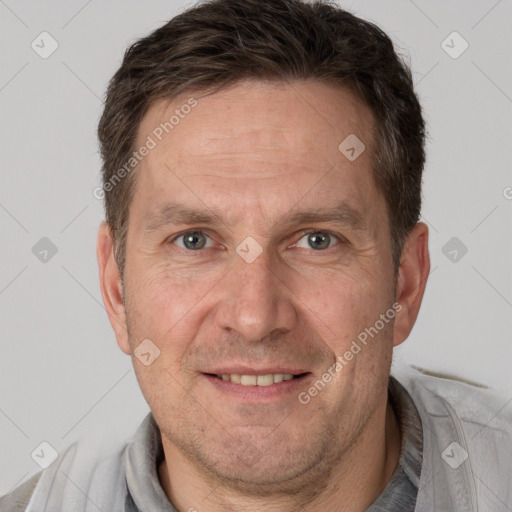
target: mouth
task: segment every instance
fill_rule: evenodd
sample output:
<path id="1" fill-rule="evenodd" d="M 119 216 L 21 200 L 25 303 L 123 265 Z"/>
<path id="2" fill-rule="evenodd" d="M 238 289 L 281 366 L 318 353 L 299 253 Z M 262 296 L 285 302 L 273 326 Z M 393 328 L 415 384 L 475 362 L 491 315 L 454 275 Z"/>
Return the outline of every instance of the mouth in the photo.
<path id="1" fill-rule="evenodd" d="M 251 374 L 228 373 L 212 374 L 205 374 L 211 377 L 219 379 L 223 381 L 243 386 L 254 386 L 263 387 L 270 386 L 274 384 L 278 384 L 296 379 L 300 379 L 306 376 L 309 372 L 296 374 L 288 373 L 273 373 Z"/>
<path id="2" fill-rule="evenodd" d="M 213 393 L 212 400 L 221 399 L 223 404 L 226 398 L 243 404 L 258 404 L 269 403 L 281 400 L 292 400 L 303 388 L 307 386 L 313 375 L 311 372 L 280 368 L 256 370 L 240 368 L 227 368 L 220 370 L 215 370 L 215 373 L 202 373 L 205 382 Z"/>

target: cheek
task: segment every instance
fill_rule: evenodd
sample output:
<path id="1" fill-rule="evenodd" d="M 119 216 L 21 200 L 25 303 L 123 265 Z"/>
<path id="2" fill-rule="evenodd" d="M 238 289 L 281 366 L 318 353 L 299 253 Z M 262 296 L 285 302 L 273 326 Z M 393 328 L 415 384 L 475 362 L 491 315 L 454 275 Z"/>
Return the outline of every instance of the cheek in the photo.
<path id="1" fill-rule="evenodd" d="M 348 392 L 345 388 L 348 382 L 353 383 L 349 386 L 360 391 L 360 386 L 370 386 L 370 381 L 385 379 L 385 372 L 389 364 L 392 351 L 392 321 L 381 322 L 381 315 L 386 313 L 393 304 L 387 298 L 386 290 L 382 288 L 383 284 L 370 280 L 366 281 L 347 279 L 331 280 L 331 292 L 322 294 L 321 305 L 323 314 L 317 318 L 316 328 L 332 352 L 335 359 L 332 364 L 340 363 L 335 367 L 337 378 L 333 390 L 338 387 Z"/>
<path id="2" fill-rule="evenodd" d="M 134 323 L 139 327 L 151 328 L 151 330 L 160 333 L 167 332 L 177 326 L 184 317 L 193 312 L 194 306 L 198 304 L 209 288 L 205 280 L 201 281 L 181 277 L 175 272 L 171 272 L 167 269 L 141 267 L 139 272 L 135 271 L 131 280 L 126 282 L 130 300 L 131 312 L 134 316 Z"/>
<path id="3" fill-rule="evenodd" d="M 186 370 L 183 365 L 187 358 L 187 353 L 193 341 L 197 339 L 207 320 L 208 313 L 212 311 L 215 301 L 215 284 L 219 279 L 219 273 L 202 273 L 201 278 L 193 277 L 189 272 L 186 278 L 174 271 L 164 268 L 153 267 L 149 269 L 142 269 L 137 273 L 133 272 L 131 281 L 126 283 L 130 299 L 127 309 L 127 315 L 129 323 L 129 333 L 132 347 L 147 338 L 154 342 L 160 350 L 160 355 L 154 365 L 164 367 L 181 381 L 185 376 Z M 151 376 L 157 386 L 158 381 Z M 163 378 L 169 377 L 164 374 Z"/>
<path id="4" fill-rule="evenodd" d="M 188 384 L 182 370 L 182 362 L 191 341 L 194 337 L 197 323 L 194 319 L 194 305 L 199 301 L 191 283 L 181 282 L 168 272 L 147 270 L 138 274 L 126 282 L 129 299 L 127 306 L 127 316 L 129 320 L 130 343 L 134 349 L 143 339 L 149 339 L 158 347 L 159 355 L 149 366 L 145 366 L 134 358 L 134 367 L 141 390 L 153 411 L 162 403 L 169 403 L 167 396 L 180 397 L 177 403 L 186 401 L 182 394 Z"/>
<path id="5" fill-rule="evenodd" d="M 321 285 L 309 286 L 309 293 L 303 294 L 302 302 L 308 306 L 310 317 L 316 318 L 316 322 L 319 326 L 323 326 L 323 330 L 331 333 L 329 337 L 334 338 L 343 345 L 343 341 L 357 334 L 358 330 L 365 327 L 371 320 L 372 324 L 380 313 L 381 301 L 375 284 L 365 283 L 358 279 L 337 275 L 333 274 L 329 279 L 324 279 Z"/>
<path id="6" fill-rule="evenodd" d="M 324 313 L 316 323 L 316 328 L 322 335 L 325 344 L 329 346 L 334 358 L 329 367 L 325 369 L 328 379 L 332 379 L 331 392 L 324 397 L 331 403 L 333 408 L 337 408 L 340 396 L 353 397 L 346 399 L 365 404 L 371 403 L 376 387 L 380 389 L 387 383 L 388 368 L 391 363 L 392 347 L 392 321 L 383 322 L 380 318 L 392 307 L 392 302 L 386 301 L 383 289 L 377 289 L 376 285 L 368 286 L 356 281 L 345 281 L 332 282 L 338 292 L 330 294 L 333 304 L 325 306 Z"/>

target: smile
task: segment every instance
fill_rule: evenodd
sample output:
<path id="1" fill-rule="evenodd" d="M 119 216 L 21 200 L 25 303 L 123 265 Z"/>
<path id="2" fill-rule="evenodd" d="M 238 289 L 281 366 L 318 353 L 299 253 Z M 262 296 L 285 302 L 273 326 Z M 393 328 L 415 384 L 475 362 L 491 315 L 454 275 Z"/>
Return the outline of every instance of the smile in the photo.
<path id="1" fill-rule="evenodd" d="M 285 374 L 279 373 L 273 374 L 250 375 L 232 374 L 224 374 L 216 375 L 216 377 L 220 378 L 224 381 L 227 381 L 244 386 L 267 386 L 300 377 L 300 375 Z"/>

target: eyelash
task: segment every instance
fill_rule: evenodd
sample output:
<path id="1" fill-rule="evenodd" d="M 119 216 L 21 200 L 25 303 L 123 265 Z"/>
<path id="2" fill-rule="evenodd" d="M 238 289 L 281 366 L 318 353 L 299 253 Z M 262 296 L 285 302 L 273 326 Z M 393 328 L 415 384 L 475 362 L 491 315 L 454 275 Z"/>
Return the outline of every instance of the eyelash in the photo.
<path id="1" fill-rule="evenodd" d="M 311 248 L 310 250 L 317 253 L 326 251 L 338 245 L 346 242 L 346 239 L 339 235 L 327 230 L 322 230 L 316 229 L 310 228 L 312 229 L 307 229 L 300 232 L 300 236 L 296 242 L 291 246 L 294 247 L 299 243 L 301 239 L 310 234 L 315 233 L 326 234 L 335 239 L 338 243 L 333 246 L 326 249 L 320 250 L 316 250 Z M 212 240 L 212 237 L 205 230 L 197 229 L 186 231 L 177 235 L 168 241 L 172 245 L 176 240 L 192 233 L 201 233 L 205 235 Z M 185 248 L 177 247 L 182 251 L 190 253 L 196 252 L 200 252 L 204 249 L 190 250 Z"/>

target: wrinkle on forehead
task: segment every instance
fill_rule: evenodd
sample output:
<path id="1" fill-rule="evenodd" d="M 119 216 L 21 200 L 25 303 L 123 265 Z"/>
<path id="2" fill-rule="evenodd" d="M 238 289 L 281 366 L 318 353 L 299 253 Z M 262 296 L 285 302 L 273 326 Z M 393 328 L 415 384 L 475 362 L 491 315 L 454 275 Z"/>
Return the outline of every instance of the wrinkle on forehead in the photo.
<path id="1" fill-rule="evenodd" d="M 149 161 L 162 152 L 174 153 L 175 163 L 183 164 L 185 159 L 204 159 L 250 158 L 257 160 L 271 153 L 274 159 L 283 156 L 283 161 L 297 162 L 320 157 L 334 164 L 341 159 L 337 145 L 351 133 L 356 133 L 361 138 L 369 138 L 372 131 L 373 119 L 371 112 L 350 90 L 313 81 L 289 84 L 253 83 L 239 85 L 196 100 L 199 104 L 181 121 L 148 156 Z M 154 103 L 142 121 L 139 132 L 139 143 L 157 126 L 168 119 L 174 110 L 185 104 L 190 96 L 185 93 L 171 101 L 159 100 Z M 371 140 L 364 140 L 367 147 L 371 145 Z M 325 101 L 327 94 L 330 101 Z"/>

